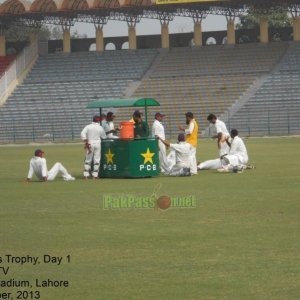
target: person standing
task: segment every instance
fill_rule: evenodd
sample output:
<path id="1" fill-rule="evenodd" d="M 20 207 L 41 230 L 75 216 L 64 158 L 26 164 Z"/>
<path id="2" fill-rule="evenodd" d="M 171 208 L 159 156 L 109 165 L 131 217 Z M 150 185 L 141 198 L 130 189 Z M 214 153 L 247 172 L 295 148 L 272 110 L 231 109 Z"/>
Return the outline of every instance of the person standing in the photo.
<path id="1" fill-rule="evenodd" d="M 186 142 L 192 145 L 191 156 L 191 165 L 190 167 L 191 175 L 196 175 L 197 173 L 197 162 L 196 153 L 198 137 L 198 125 L 196 121 L 192 112 L 188 112 L 185 114 L 186 118 L 186 124 L 189 126 L 186 128 L 182 126 L 179 127 L 180 130 L 185 132 L 186 138 L 185 137 Z"/>
<path id="2" fill-rule="evenodd" d="M 90 175 L 92 163 L 93 162 L 92 178 L 96 179 L 98 178 L 101 156 L 101 138 L 105 140 L 106 136 L 105 131 L 99 123 L 99 119 L 98 115 L 93 117 L 93 122 L 84 128 L 81 133 L 81 138 L 85 143 L 85 147 L 86 153 L 84 165 L 84 179 L 87 179 Z"/>
<path id="3" fill-rule="evenodd" d="M 149 135 L 149 127 L 147 123 L 148 122 L 143 121 L 142 118 L 141 114 L 139 111 L 135 111 L 133 115 L 134 125 L 134 137 L 137 138 L 147 138 Z"/>
<path id="4" fill-rule="evenodd" d="M 166 148 L 165 144 L 159 139 L 165 140 L 165 130 L 163 125 L 162 122 L 165 115 L 160 113 L 161 112 L 157 112 L 155 115 L 155 119 L 152 126 L 152 137 L 159 137 L 158 143 L 159 149 L 159 157 L 161 172 L 164 173 L 169 171 L 169 169 L 166 152 Z"/>
<path id="5" fill-rule="evenodd" d="M 115 129 L 114 122 L 115 116 L 113 112 L 108 112 L 106 116 L 106 117 L 105 121 L 102 121 L 102 126 L 106 134 L 107 138 L 114 139 L 116 139 L 120 138 L 116 135 L 118 129 Z"/>
<path id="6" fill-rule="evenodd" d="M 34 157 L 30 160 L 29 171 L 27 177 L 27 182 L 30 182 L 34 173 L 40 180 L 45 182 L 49 181 L 53 181 L 59 173 L 61 173 L 64 180 L 67 181 L 73 181 L 76 179 L 70 175 L 64 166 L 60 163 L 59 162 L 55 163 L 53 167 L 48 171 L 47 167 L 47 163 L 45 157 L 44 158 L 45 154 L 41 149 L 37 149 L 36 151 L 35 149 Z"/>
<path id="7" fill-rule="evenodd" d="M 217 134 L 218 135 L 216 135 L 212 137 L 217 139 L 217 146 L 219 150 L 219 156 L 221 157 L 229 153 L 229 146 L 226 141 L 227 141 L 230 136 L 225 123 L 217 118 L 214 114 L 209 114 L 207 118 L 207 119 L 209 122 L 214 128 Z"/>

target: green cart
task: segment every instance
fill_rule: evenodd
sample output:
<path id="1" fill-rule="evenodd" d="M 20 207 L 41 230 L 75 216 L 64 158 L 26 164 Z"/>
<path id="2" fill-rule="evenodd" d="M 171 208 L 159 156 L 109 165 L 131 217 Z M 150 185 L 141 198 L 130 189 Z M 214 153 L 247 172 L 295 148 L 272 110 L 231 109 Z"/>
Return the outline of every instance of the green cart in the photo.
<path id="1" fill-rule="evenodd" d="M 101 153 L 101 163 L 99 173 L 99 177 L 104 178 L 138 178 L 159 176 L 160 171 L 158 150 L 158 140 L 151 138 L 141 138 L 137 139 L 126 140 L 116 139 L 112 139 L 102 140 Z M 128 99 L 110 100 L 106 99 L 96 100 L 88 104 L 87 108 L 93 109 L 98 108 L 101 115 L 103 108 L 124 107 L 144 107 L 145 111 L 145 120 L 147 123 L 147 107 L 152 106 L 160 106 L 159 102 L 151 98 L 144 98 L 140 99 Z"/>

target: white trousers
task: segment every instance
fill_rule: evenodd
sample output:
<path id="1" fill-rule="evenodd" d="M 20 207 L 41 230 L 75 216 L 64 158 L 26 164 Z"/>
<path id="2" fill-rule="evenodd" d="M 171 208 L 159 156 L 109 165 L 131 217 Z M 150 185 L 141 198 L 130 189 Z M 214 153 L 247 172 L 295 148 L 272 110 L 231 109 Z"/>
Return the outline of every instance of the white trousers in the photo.
<path id="1" fill-rule="evenodd" d="M 198 167 L 201 170 L 216 170 L 222 168 L 222 163 L 221 159 L 215 159 L 213 160 L 209 160 L 199 164 Z"/>
<path id="2" fill-rule="evenodd" d="M 249 160 L 242 157 L 239 155 L 228 155 L 226 156 L 225 156 L 223 160 L 224 160 L 224 168 L 231 170 L 236 167 L 245 167 L 247 165 L 248 161 Z"/>
<path id="3" fill-rule="evenodd" d="M 64 179 L 70 176 L 66 169 L 65 168 L 61 163 L 58 162 L 54 164 L 54 165 L 48 172 L 47 180 L 49 181 L 53 181 L 59 173 L 61 173 Z"/>
<path id="4" fill-rule="evenodd" d="M 165 173 L 169 172 L 170 170 L 167 157 L 166 151 L 166 147 L 160 140 L 158 144 L 159 146 L 159 155 L 160 167 L 162 172 Z"/>
<path id="5" fill-rule="evenodd" d="M 190 156 L 190 171 L 192 175 L 196 175 L 197 173 L 197 164 L 196 151 L 196 147 L 191 146 L 193 147 L 192 148 Z"/>
<path id="6" fill-rule="evenodd" d="M 188 168 L 188 167 L 182 164 L 175 164 L 170 171 L 166 173 L 166 175 L 173 176 L 179 176 L 183 174 L 184 173 L 183 170 L 184 168 Z"/>
<path id="7" fill-rule="evenodd" d="M 84 165 L 84 173 L 83 173 L 85 177 L 89 177 L 90 175 L 91 167 L 93 161 L 93 165 L 92 176 L 94 177 L 98 177 L 99 170 L 101 157 L 101 143 L 99 142 L 97 143 L 91 143 L 90 151 L 87 150 Z"/>
<path id="8" fill-rule="evenodd" d="M 201 170 L 215 170 L 219 169 L 224 168 L 231 170 L 235 167 L 242 166 L 240 167 L 246 166 L 247 162 L 248 164 L 248 159 L 244 159 L 238 155 L 227 155 L 221 160 L 222 159 L 209 160 L 199 164 L 198 167 Z"/>

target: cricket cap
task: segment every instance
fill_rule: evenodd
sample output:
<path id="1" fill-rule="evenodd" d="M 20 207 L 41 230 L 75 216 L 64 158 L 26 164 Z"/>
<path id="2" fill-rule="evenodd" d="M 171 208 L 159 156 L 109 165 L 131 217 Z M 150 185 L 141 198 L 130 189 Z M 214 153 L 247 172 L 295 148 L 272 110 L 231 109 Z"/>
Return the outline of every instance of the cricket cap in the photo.
<path id="1" fill-rule="evenodd" d="M 36 149 L 34 153 L 35 156 L 39 156 L 43 153 L 45 152 L 40 149 Z"/>

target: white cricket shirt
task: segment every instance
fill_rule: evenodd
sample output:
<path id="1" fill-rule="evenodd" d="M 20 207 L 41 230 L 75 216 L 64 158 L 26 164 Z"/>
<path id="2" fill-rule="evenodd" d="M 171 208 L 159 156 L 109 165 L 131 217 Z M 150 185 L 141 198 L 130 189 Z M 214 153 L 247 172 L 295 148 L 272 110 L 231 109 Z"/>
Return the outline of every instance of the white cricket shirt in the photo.
<path id="1" fill-rule="evenodd" d="M 39 179 L 43 179 L 43 177 L 47 177 L 47 172 L 48 174 L 46 159 L 44 158 L 39 157 L 35 156 L 30 161 L 29 171 L 28 174 L 27 178 L 29 179 L 33 178 L 32 177 L 34 173 Z"/>
<path id="2" fill-rule="evenodd" d="M 104 130 L 100 124 L 96 122 L 92 122 L 92 123 L 88 125 L 82 130 L 81 135 L 81 139 L 83 140 L 87 140 L 89 144 L 90 143 L 101 142 L 101 138 L 104 139 L 106 138 L 106 135 Z"/>
<path id="3" fill-rule="evenodd" d="M 156 120 L 153 122 L 152 129 L 152 137 L 158 136 L 163 140 L 165 140 L 165 132 L 163 124 L 160 121 Z"/>
<path id="4" fill-rule="evenodd" d="M 217 119 L 215 124 L 214 125 L 214 126 L 216 130 L 217 134 L 222 133 L 224 136 L 229 137 L 230 135 L 227 129 L 226 124 L 222 121 L 218 119 Z"/>
<path id="5" fill-rule="evenodd" d="M 192 145 L 186 142 L 181 142 L 177 144 L 170 144 L 170 149 L 174 150 L 175 152 L 176 160 L 176 164 L 182 165 L 184 167 L 190 167 L 191 157 Z"/>
<path id="6" fill-rule="evenodd" d="M 241 161 L 241 162 L 246 163 L 248 162 L 248 155 L 246 147 L 242 139 L 238 136 L 237 136 L 232 140 L 229 154 L 232 155 L 237 155 Z"/>

